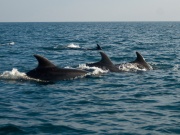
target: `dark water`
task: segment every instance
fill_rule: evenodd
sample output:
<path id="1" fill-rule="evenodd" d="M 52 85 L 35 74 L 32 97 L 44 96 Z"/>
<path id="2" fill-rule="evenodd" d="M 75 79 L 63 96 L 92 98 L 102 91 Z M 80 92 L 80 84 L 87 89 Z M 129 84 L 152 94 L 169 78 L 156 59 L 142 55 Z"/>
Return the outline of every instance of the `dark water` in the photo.
<path id="1" fill-rule="evenodd" d="M 63 134 L 67 135 L 86 134 L 99 134 L 142 135 L 176 135 L 180 134 L 180 22 L 123 22 L 115 23 L 0 23 L 0 119 L 0 134 L 5 135 L 16 135 L 27 134 L 36 135 Z M 84 78 L 72 80 L 62 81 L 52 84 L 47 84 L 23 78 L 26 72 L 36 67 L 38 63 L 32 54 L 43 55 L 60 67 L 81 67 L 84 63 L 100 61 L 100 54 L 96 51 L 84 50 L 81 48 L 95 48 L 98 42 L 105 52 L 111 59 L 116 64 L 132 61 L 136 58 L 135 52 L 138 51 L 143 55 L 146 60 L 155 69 L 150 71 L 143 71 L 116 73 L 105 72 Z M 72 49 L 69 47 L 80 47 L 80 49 Z"/>

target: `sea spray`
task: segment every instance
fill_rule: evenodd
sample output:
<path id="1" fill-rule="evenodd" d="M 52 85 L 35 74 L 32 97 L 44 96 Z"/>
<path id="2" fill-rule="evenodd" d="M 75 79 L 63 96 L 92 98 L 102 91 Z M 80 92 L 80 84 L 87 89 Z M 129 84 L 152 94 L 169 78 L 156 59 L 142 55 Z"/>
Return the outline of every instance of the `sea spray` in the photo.
<path id="1" fill-rule="evenodd" d="M 25 73 L 17 71 L 19 70 L 15 68 L 13 68 L 12 71 L 4 71 L 0 76 L 1 79 L 14 80 L 23 78 L 27 75 Z"/>
<path id="2" fill-rule="evenodd" d="M 88 75 L 97 75 L 101 74 L 106 73 L 109 71 L 107 70 L 102 70 L 101 68 L 95 67 L 90 67 L 85 64 L 80 64 L 79 67 L 80 69 L 87 70 L 89 71 Z"/>
<path id="3" fill-rule="evenodd" d="M 78 45 L 76 45 L 72 43 L 70 44 L 66 47 L 71 48 L 80 48 L 80 46 Z"/>
<path id="4" fill-rule="evenodd" d="M 133 72 L 140 71 L 146 71 L 146 69 L 144 68 L 139 68 L 136 64 L 126 63 L 124 64 L 119 65 L 119 70 L 127 72 L 130 71 L 135 71 Z"/>
<path id="5" fill-rule="evenodd" d="M 19 80 L 23 81 L 21 80 L 26 81 L 30 81 L 43 82 L 47 82 L 39 79 L 37 79 L 31 78 L 26 75 L 26 73 L 18 71 L 18 69 L 14 68 L 13 67 L 12 71 L 5 71 L 0 75 L 0 79 L 3 80 L 16 80 L 19 81 Z"/>

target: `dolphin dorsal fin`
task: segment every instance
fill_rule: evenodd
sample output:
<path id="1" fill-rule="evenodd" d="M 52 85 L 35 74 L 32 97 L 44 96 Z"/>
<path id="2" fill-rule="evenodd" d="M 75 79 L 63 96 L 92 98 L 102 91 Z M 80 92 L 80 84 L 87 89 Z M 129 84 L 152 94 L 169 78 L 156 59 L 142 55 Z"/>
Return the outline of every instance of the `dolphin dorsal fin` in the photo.
<path id="1" fill-rule="evenodd" d="M 136 52 L 137 57 L 135 61 L 133 62 L 141 62 L 139 63 L 145 62 L 146 63 L 142 55 L 138 52 Z"/>
<path id="2" fill-rule="evenodd" d="M 36 68 L 50 67 L 57 67 L 47 59 L 39 55 L 35 55 L 33 56 L 37 59 L 38 63 L 38 67 Z"/>
<path id="3" fill-rule="evenodd" d="M 136 52 L 137 57 L 135 61 L 132 63 L 138 63 L 142 65 L 147 69 L 149 70 L 153 69 L 145 60 L 142 55 L 138 52 Z"/>
<path id="4" fill-rule="evenodd" d="M 102 50 L 102 49 L 98 43 L 97 46 L 97 50 Z"/>
<path id="5" fill-rule="evenodd" d="M 106 53 L 100 52 L 101 56 L 102 57 L 100 62 L 106 64 L 111 65 L 115 65 L 111 62 L 110 58 L 105 54 Z"/>

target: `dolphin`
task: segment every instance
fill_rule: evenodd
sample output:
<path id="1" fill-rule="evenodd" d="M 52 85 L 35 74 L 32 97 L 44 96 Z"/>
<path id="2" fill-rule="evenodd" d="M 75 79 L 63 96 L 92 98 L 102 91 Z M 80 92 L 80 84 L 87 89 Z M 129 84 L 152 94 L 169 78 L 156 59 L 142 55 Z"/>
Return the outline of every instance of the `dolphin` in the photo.
<path id="1" fill-rule="evenodd" d="M 133 61 L 128 63 L 132 64 L 140 69 L 152 70 L 153 69 L 145 60 L 142 55 L 138 52 L 136 52 L 137 58 Z M 118 67 L 122 65 L 123 64 L 117 64 L 116 66 Z"/>
<path id="2" fill-rule="evenodd" d="M 98 43 L 96 49 L 98 50 L 102 50 L 102 49 Z"/>
<path id="3" fill-rule="evenodd" d="M 38 62 L 38 66 L 34 69 L 26 73 L 27 76 L 32 78 L 39 79 L 44 81 L 48 81 L 50 82 L 62 80 L 67 80 L 82 76 L 85 76 L 88 72 L 83 70 L 73 69 L 69 69 L 59 68 L 52 63 L 47 59 L 39 55 L 34 55 L 35 59 L 36 58 Z"/>
<path id="4" fill-rule="evenodd" d="M 110 59 L 104 52 L 100 52 L 101 56 L 101 60 L 99 62 L 93 63 L 86 63 L 87 66 L 92 67 L 96 67 L 100 68 L 104 70 L 108 70 L 112 72 L 121 72 L 118 67 L 117 67 L 112 63 Z"/>

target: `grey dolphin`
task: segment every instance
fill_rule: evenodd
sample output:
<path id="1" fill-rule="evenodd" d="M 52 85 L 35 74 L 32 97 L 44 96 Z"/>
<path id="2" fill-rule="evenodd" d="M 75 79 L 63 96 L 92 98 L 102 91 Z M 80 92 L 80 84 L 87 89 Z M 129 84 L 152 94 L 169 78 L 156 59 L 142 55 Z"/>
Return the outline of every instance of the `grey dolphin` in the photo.
<path id="1" fill-rule="evenodd" d="M 153 69 L 145 60 L 142 55 L 138 52 L 136 52 L 137 57 L 136 60 L 135 60 L 129 63 L 137 64 L 137 67 L 142 68 L 144 68 L 148 70 L 152 70 Z"/>
<path id="2" fill-rule="evenodd" d="M 112 72 L 121 72 L 118 67 L 117 67 L 112 63 L 110 59 L 105 53 L 101 52 L 100 51 L 101 56 L 101 60 L 99 62 L 93 63 L 87 63 L 86 65 L 90 67 L 96 67 L 100 68 L 104 70 L 108 70 Z"/>
<path id="3" fill-rule="evenodd" d="M 138 52 L 136 52 L 137 58 L 133 61 L 128 63 L 130 63 L 134 65 L 140 69 L 152 70 L 153 69 L 145 60 L 142 55 Z M 118 67 L 123 64 L 118 64 L 116 66 Z"/>
<path id="4" fill-rule="evenodd" d="M 102 50 L 102 49 L 98 43 L 97 46 L 97 50 Z"/>
<path id="5" fill-rule="evenodd" d="M 74 79 L 72 78 L 83 76 L 87 74 L 87 72 L 83 70 L 71 69 L 69 69 L 59 68 L 52 63 L 47 59 L 39 55 L 35 55 L 33 56 L 37 59 L 38 63 L 38 66 L 34 69 L 26 73 L 27 76 L 33 78 L 42 80 L 47 81 L 56 81 L 63 80 Z"/>

